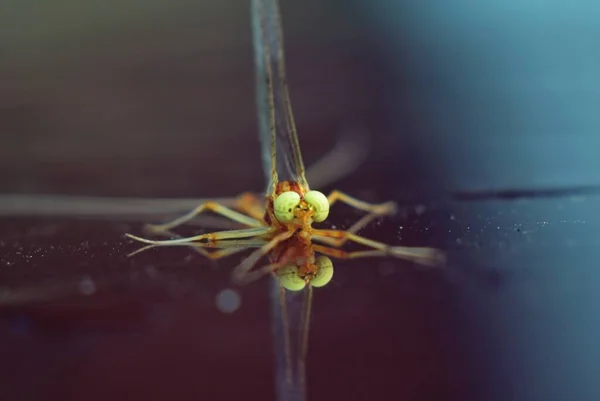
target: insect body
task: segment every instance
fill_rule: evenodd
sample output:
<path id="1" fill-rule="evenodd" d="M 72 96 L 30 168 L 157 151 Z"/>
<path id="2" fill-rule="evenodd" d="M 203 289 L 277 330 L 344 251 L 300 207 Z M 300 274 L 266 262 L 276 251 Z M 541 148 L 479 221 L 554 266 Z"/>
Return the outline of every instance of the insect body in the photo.
<path id="1" fill-rule="evenodd" d="M 278 372 L 285 372 L 282 386 L 278 391 L 279 398 L 300 400 L 305 398 L 304 365 L 307 346 L 313 287 L 321 287 L 332 281 L 333 267 L 330 257 L 344 259 L 390 256 L 428 265 L 443 264 L 445 254 L 434 248 L 392 246 L 357 235 L 357 232 L 376 217 L 395 214 L 396 203 L 369 204 L 336 190 L 327 195 L 309 188 L 292 111 L 284 64 L 282 31 L 277 0 L 252 0 L 251 7 L 256 73 L 258 117 L 263 153 L 263 165 L 268 183 L 263 199 L 248 192 L 223 203 L 205 202 L 187 214 L 168 223 L 149 226 L 151 233 L 172 234 L 171 230 L 190 221 L 205 211 L 211 211 L 242 225 L 242 229 L 215 232 L 184 238 L 164 240 L 151 240 L 128 234 L 131 238 L 149 245 L 145 247 L 178 245 L 192 246 L 209 259 L 218 259 L 248 248 L 257 248 L 232 271 L 233 278 L 236 283 L 248 283 L 270 274 L 278 280 L 279 302 L 274 303 L 274 318 L 279 328 L 275 337 L 277 344 L 282 344 L 283 352 L 279 348 L 276 355 L 283 355 Z M 367 213 L 347 230 L 320 229 L 312 225 L 326 220 L 331 207 L 339 201 Z M 289 311 L 292 299 L 287 293 L 298 293 L 303 290 L 305 294 L 302 310 L 296 322 Z M 349 252 L 340 249 L 347 240 L 364 246 L 364 250 Z M 295 336 L 291 327 L 300 328 L 301 336 Z M 270 260 L 257 268 L 258 263 L 266 256 Z M 296 346 L 292 346 L 293 337 L 297 337 Z"/>

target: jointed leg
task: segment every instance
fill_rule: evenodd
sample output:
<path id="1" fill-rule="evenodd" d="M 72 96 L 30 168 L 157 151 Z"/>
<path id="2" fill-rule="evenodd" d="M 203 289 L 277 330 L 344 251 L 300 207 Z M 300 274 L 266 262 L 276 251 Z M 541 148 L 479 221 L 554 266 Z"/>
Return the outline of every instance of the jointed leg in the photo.
<path id="1" fill-rule="evenodd" d="M 260 208 L 256 196 L 246 193 L 236 198 L 234 202 L 233 208 L 243 211 L 249 215 L 244 214 L 215 202 L 209 201 L 200 205 L 188 213 L 178 218 L 166 223 L 154 225 L 148 225 L 149 231 L 160 231 L 169 230 L 186 223 L 193 219 L 204 211 L 211 211 L 227 218 L 231 220 L 250 227 L 257 227 L 262 225 L 261 219 L 262 217 L 259 213 Z"/>
<path id="2" fill-rule="evenodd" d="M 321 241 L 325 238 L 345 238 L 359 244 L 381 251 L 385 254 L 412 261 L 422 264 L 432 266 L 437 266 L 445 262 L 445 256 L 443 252 L 435 248 L 423 247 L 410 247 L 390 246 L 383 243 L 362 237 L 347 231 L 333 230 L 322 230 L 314 229 L 312 239 Z"/>
<path id="3" fill-rule="evenodd" d="M 376 214 L 371 213 L 364 216 L 345 231 L 350 233 L 355 234 L 360 230 L 366 226 L 372 221 L 380 216 Z M 346 236 L 340 238 L 323 237 L 319 239 L 323 243 L 336 247 L 341 247 L 345 242 L 350 239 Z"/>
<path id="4" fill-rule="evenodd" d="M 373 204 L 359 200 L 337 190 L 333 190 L 327 197 L 329 202 L 330 208 L 336 201 L 340 201 L 360 210 L 377 215 L 377 216 L 388 215 L 396 213 L 397 206 L 396 206 L 395 202 L 391 201 L 380 204 Z"/>
<path id="5" fill-rule="evenodd" d="M 171 246 L 185 246 L 190 248 L 201 255 L 210 259 L 214 259 L 212 255 L 217 255 L 222 251 L 208 252 L 204 248 L 208 247 L 206 243 L 187 242 L 189 243 L 171 244 Z M 155 234 L 172 238 L 181 239 L 185 237 L 171 231 L 167 230 L 157 230 Z M 134 251 L 126 256 L 131 257 L 137 254 L 158 246 L 157 244 L 151 244 Z M 209 247 L 217 247 L 217 244 L 211 243 Z M 140 237 L 131 236 L 131 238 L 138 240 Z M 232 253 L 234 253 L 244 248 L 241 248 Z M 239 242 L 244 240 L 240 240 Z"/>
<path id="6" fill-rule="evenodd" d="M 374 205 L 357 199 L 336 190 L 335 190 L 328 195 L 329 206 L 333 205 L 338 200 L 358 209 L 369 213 L 356 222 L 346 231 L 350 233 L 355 234 L 376 218 L 382 216 L 396 213 L 396 204 L 390 201 L 382 204 Z M 342 237 L 340 238 L 323 238 L 322 242 L 335 247 L 340 247 L 350 238 L 346 237 Z"/>
<path id="7" fill-rule="evenodd" d="M 210 252 L 206 250 L 198 244 L 176 244 L 175 246 L 183 246 L 191 248 L 198 253 L 204 257 L 211 260 L 217 260 L 227 256 L 229 256 L 247 249 L 243 247 L 236 248 L 220 249 L 216 251 Z M 127 257 L 131 257 L 135 255 L 143 252 L 152 248 L 158 247 L 156 245 L 147 245 L 127 255 Z"/>
<path id="8" fill-rule="evenodd" d="M 260 259 L 271 251 L 275 246 L 288 239 L 294 234 L 294 231 L 290 230 L 281 233 L 272 238 L 270 241 L 255 251 L 239 265 L 234 270 L 232 274 L 233 280 L 239 284 L 246 284 L 257 279 L 262 276 L 278 268 L 278 264 L 270 264 L 252 272 L 250 272 Z"/>
<path id="9" fill-rule="evenodd" d="M 232 255 L 250 248 L 259 247 L 265 244 L 266 240 L 258 238 L 258 239 L 226 240 L 208 244 L 209 243 L 183 243 L 173 244 L 170 246 L 183 246 L 191 248 L 205 257 L 211 260 L 215 260 Z M 131 253 L 126 256 L 130 257 L 147 250 L 159 246 L 156 244 L 150 244 Z M 219 250 L 210 252 L 204 248 L 216 248 Z"/>
<path id="10" fill-rule="evenodd" d="M 217 241 L 238 239 L 259 236 L 267 234 L 272 228 L 263 225 L 262 227 L 251 228 L 236 230 L 232 230 L 209 233 L 199 235 L 190 237 L 165 240 L 151 240 L 135 236 L 131 234 L 126 234 L 127 237 L 141 242 L 158 246 L 163 246 L 187 244 L 194 242 L 203 242 L 206 247 L 214 247 Z"/>
<path id="11" fill-rule="evenodd" d="M 351 252 L 344 251 L 340 249 L 328 247 L 320 245 L 313 244 L 313 250 L 316 252 L 339 259 L 352 259 L 370 257 L 383 257 L 388 255 L 386 251 L 380 250 L 355 251 Z"/>
<path id="12" fill-rule="evenodd" d="M 274 272 L 279 269 L 284 265 L 278 262 L 279 263 L 271 263 L 259 268 L 249 272 L 242 274 L 238 277 L 235 276 L 239 273 L 234 273 L 234 279 L 237 284 L 245 285 L 255 281 L 268 274 Z"/>

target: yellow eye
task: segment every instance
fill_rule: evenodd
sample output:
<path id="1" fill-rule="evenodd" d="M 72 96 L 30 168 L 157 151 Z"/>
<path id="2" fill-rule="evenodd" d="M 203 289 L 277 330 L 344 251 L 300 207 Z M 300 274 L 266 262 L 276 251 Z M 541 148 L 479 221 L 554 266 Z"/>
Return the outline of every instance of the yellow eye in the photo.
<path id="1" fill-rule="evenodd" d="M 305 201 L 314 208 L 313 221 L 318 222 L 324 221 L 327 217 L 329 212 L 329 203 L 327 197 L 322 193 L 318 191 L 309 191 L 305 194 L 304 199 Z"/>
<path id="2" fill-rule="evenodd" d="M 298 291 L 302 290 L 305 286 L 305 281 L 297 274 L 298 270 L 297 266 L 293 264 L 288 264 L 278 270 L 276 274 L 279 279 L 281 286 L 287 290 L 292 291 Z"/>
<path id="3" fill-rule="evenodd" d="M 291 191 L 281 193 L 275 200 L 274 203 L 274 210 L 275 216 L 277 220 L 283 223 L 287 223 L 291 222 L 294 218 L 294 212 L 295 208 L 299 205 L 300 201 L 300 197 L 298 193 Z"/>
<path id="4" fill-rule="evenodd" d="M 318 270 L 316 274 L 310 282 L 310 285 L 314 287 L 323 287 L 331 281 L 334 272 L 333 265 L 331 259 L 325 256 L 319 256 L 315 261 L 315 265 L 317 266 Z"/>

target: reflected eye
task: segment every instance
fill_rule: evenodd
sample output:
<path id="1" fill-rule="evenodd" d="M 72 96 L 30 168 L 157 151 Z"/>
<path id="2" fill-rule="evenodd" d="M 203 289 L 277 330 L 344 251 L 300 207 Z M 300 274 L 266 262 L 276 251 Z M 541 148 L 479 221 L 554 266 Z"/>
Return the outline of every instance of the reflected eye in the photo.
<path id="1" fill-rule="evenodd" d="M 295 208 L 299 205 L 300 201 L 300 197 L 298 193 L 291 191 L 281 193 L 275 200 L 274 203 L 274 210 L 275 216 L 277 220 L 283 223 L 291 222 L 294 218 L 294 212 Z"/>
<path id="2" fill-rule="evenodd" d="M 287 290 L 292 291 L 299 291 L 303 289 L 306 285 L 304 280 L 297 274 L 298 270 L 297 266 L 293 264 L 289 264 L 279 269 L 276 274 L 279 279 L 281 286 Z"/>
<path id="3" fill-rule="evenodd" d="M 331 281 L 333 274 L 333 264 L 330 258 L 323 256 L 316 257 L 315 264 L 318 268 L 317 272 L 310 282 L 310 285 L 314 287 L 323 287 Z"/>
<path id="4" fill-rule="evenodd" d="M 308 204 L 312 206 L 314 210 L 313 217 L 313 221 L 318 222 L 322 222 L 327 218 L 329 211 L 329 203 L 327 197 L 322 193 L 318 191 L 309 191 L 305 194 L 304 199 Z"/>

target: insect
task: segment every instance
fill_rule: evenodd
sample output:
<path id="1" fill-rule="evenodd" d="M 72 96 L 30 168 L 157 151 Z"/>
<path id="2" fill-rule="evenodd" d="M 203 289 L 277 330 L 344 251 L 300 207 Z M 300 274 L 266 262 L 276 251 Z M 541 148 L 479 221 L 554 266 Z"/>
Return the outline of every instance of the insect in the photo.
<path id="1" fill-rule="evenodd" d="M 324 287 L 333 278 L 333 264 L 330 258 L 349 259 L 390 256 L 427 265 L 438 265 L 444 262 L 444 253 L 434 248 L 392 246 L 360 236 L 356 233 L 376 217 L 395 214 L 396 210 L 395 202 L 376 204 L 368 203 L 336 190 L 326 195 L 309 187 L 291 107 L 290 96 L 285 75 L 282 32 L 277 0 L 253 0 L 251 8 L 256 72 L 258 116 L 263 154 L 263 164 L 268 183 L 263 199 L 249 192 L 224 202 L 206 201 L 188 213 L 169 222 L 146 226 L 151 233 L 172 235 L 172 230 L 191 221 L 204 212 L 213 212 L 241 225 L 246 228 L 206 233 L 189 237 L 161 240 L 155 240 L 127 234 L 130 238 L 148 245 L 135 253 L 151 247 L 180 245 L 191 246 L 210 259 L 219 259 L 248 248 L 257 248 L 232 271 L 233 281 L 244 285 L 267 275 L 275 277 L 273 292 L 278 294 L 274 309 L 274 318 L 278 323 L 275 339 L 281 343 L 280 357 L 284 364 L 280 399 L 304 399 L 304 361 L 306 356 L 313 287 Z M 327 220 L 331 206 L 339 202 L 344 203 L 367 213 L 347 230 L 322 229 L 314 226 Z M 348 240 L 363 246 L 364 250 L 349 252 L 340 249 Z M 305 294 L 299 314 L 293 302 L 295 293 Z M 293 327 L 301 333 L 298 337 Z M 259 264 L 264 258 L 269 261 Z"/>
<path id="2" fill-rule="evenodd" d="M 438 265 L 444 261 L 444 253 L 435 248 L 392 246 L 357 235 L 358 231 L 378 216 L 393 215 L 396 211 L 396 203 L 373 204 L 362 201 L 337 190 L 326 195 L 309 187 L 302 158 L 285 75 L 282 37 L 277 0 L 256 0 L 252 2 L 259 123 L 263 148 L 263 159 L 269 182 L 264 200 L 250 192 L 221 202 L 206 201 L 183 216 L 162 224 L 147 225 L 148 231 L 159 234 L 169 234 L 174 229 L 191 221 L 203 212 L 212 212 L 247 227 L 242 229 L 213 232 L 189 237 L 164 240 L 153 240 L 130 234 L 125 236 L 151 246 L 193 245 L 199 248 L 216 248 L 222 251 L 202 252 L 210 259 L 219 259 L 249 247 L 259 247 L 233 271 L 233 280 L 238 283 L 248 283 L 270 273 L 278 275 L 283 286 L 291 290 L 301 290 L 300 282 L 310 286 L 323 286 L 329 281 L 315 261 L 314 251 L 336 258 L 349 259 L 368 257 L 391 256 L 427 265 Z M 318 229 L 312 225 L 326 220 L 332 207 L 338 201 L 368 213 L 347 230 Z M 295 251 L 284 252 L 275 262 L 256 268 L 257 263 L 265 256 L 285 243 L 294 243 Z M 348 252 L 339 249 L 347 240 L 365 246 L 368 250 Z M 293 258 L 301 261 L 288 279 L 289 269 L 283 269 Z"/>

